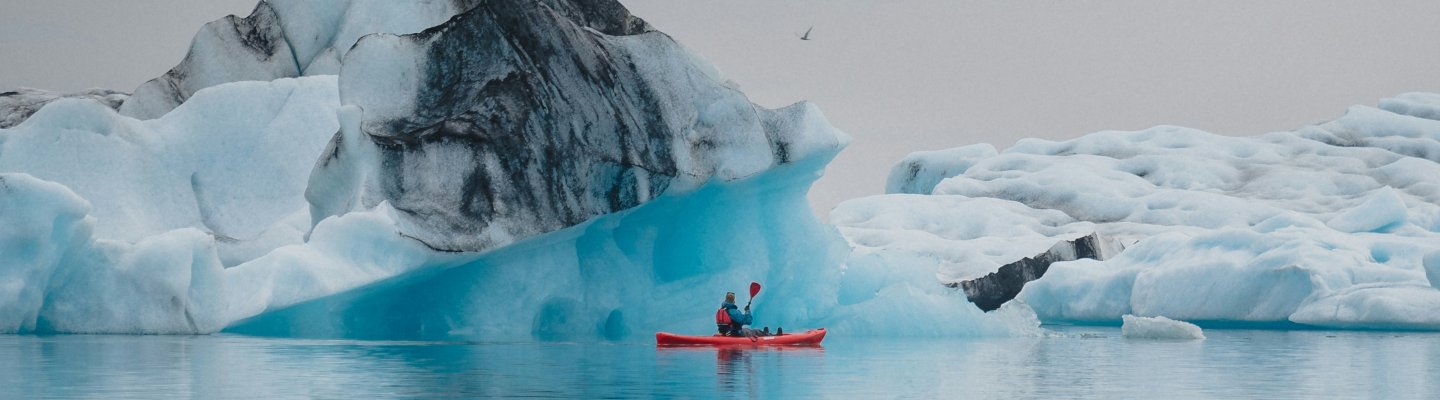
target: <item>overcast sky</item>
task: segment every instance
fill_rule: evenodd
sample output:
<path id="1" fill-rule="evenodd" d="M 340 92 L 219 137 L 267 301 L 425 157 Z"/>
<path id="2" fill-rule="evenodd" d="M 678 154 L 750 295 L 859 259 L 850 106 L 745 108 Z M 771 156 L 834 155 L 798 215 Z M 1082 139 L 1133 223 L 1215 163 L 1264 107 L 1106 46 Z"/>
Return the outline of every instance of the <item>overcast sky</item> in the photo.
<path id="1" fill-rule="evenodd" d="M 777 107 L 801 100 L 817 102 L 833 124 L 855 138 L 811 192 L 812 203 L 822 215 L 843 199 L 881 193 L 890 166 L 909 152 L 986 142 L 1002 149 L 1025 137 L 1061 140 L 1107 129 L 1136 130 L 1159 124 L 1184 125 L 1226 135 L 1248 135 L 1292 129 L 1338 117 L 1349 104 L 1374 104 L 1377 99 L 1407 91 L 1440 91 L 1440 1 L 1224 0 L 1220 1 L 1092 0 L 955 1 L 949 0 L 622 0 L 632 11 L 706 57 L 762 106 Z M 203 23 L 231 14 L 247 15 L 255 0 L 134 0 L 130 1 L 4 0 L 0 7 L 0 90 L 21 86 L 58 90 L 104 87 L 126 91 L 166 71 L 183 57 L 191 37 Z M 814 41 L 798 41 L 798 35 L 812 25 Z"/>

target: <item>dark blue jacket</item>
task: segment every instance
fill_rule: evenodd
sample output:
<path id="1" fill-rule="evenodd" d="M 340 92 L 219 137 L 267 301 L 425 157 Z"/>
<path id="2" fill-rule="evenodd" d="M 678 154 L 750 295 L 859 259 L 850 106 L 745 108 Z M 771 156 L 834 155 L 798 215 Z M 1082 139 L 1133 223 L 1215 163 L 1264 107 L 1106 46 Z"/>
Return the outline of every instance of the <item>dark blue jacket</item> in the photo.
<path id="1" fill-rule="evenodd" d="M 729 302 L 722 303 L 721 308 L 726 309 L 732 321 L 732 325 L 750 325 L 753 321 L 752 313 L 740 311 L 736 304 Z"/>

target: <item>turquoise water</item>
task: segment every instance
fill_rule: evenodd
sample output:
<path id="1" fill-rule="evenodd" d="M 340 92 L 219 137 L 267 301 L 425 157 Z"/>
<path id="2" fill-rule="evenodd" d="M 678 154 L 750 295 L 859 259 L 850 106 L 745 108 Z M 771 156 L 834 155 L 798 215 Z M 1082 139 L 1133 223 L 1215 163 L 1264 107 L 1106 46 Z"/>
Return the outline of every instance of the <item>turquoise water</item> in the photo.
<path id="1" fill-rule="evenodd" d="M 1440 333 L 1208 330 L 1209 340 L 1186 342 L 1126 340 L 1115 327 L 1056 327 L 1057 337 L 1033 338 L 913 340 L 850 340 L 832 335 L 823 348 L 752 349 L 656 348 L 651 341 L 578 343 L 484 343 L 293 340 L 229 335 L 197 336 L 0 336 L 0 359 L 11 361 L 0 367 L 0 398 L 372 398 L 376 397 L 795 398 L 1305 398 L 1440 398 Z"/>

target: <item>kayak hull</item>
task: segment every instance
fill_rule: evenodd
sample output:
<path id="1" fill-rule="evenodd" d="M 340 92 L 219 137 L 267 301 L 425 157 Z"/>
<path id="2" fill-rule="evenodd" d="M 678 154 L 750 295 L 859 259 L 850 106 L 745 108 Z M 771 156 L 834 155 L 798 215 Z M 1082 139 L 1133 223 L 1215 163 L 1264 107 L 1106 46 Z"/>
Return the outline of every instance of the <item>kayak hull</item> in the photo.
<path id="1" fill-rule="evenodd" d="M 827 334 L 825 328 L 821 328 L 798 333 L 781 335 L 777 336 L 747 337 L 734 337 L 714 335 L 710 336 L 698 336 L 680 335 L 663 332 L 656 333 L 656 341 L 658 346 L 719 346 L 734 345 L 757 346 L 818 346 Z"/>

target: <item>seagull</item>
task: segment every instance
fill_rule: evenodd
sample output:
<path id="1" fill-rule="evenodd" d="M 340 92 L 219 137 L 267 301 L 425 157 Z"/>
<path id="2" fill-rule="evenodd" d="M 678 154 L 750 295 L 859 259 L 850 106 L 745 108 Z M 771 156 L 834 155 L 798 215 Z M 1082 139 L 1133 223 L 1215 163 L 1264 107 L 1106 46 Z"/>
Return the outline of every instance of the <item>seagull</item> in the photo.
<path id="1" fill-rule="evenodd" d="M 811 31 L 813 30 L 813 26 L 812 26 L 799 38 L 802 40 L 811 40 L 809 36 L 810 36 Z"/>

